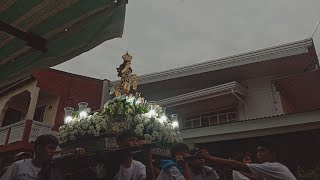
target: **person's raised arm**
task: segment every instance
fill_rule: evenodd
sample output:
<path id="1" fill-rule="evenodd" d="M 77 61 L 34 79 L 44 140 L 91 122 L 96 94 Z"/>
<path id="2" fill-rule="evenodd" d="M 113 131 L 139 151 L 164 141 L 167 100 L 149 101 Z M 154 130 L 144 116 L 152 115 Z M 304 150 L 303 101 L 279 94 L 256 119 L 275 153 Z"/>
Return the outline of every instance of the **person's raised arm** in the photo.
<path id="1" fill-rule="evenodd" d="M 198 156 L 207 160 L 208 161 L 213 163 L 219 166 L 227 167 L 232 169 L 235 170 L 239 171 L 250 172 L 250 170 L 247 164 L 239 162 L 238 161 L 225 159 L 212 156 L 210 156 L 206 150 L 202 150 L 198 152 L 197 155 Z"/>
<path id="2" fill-rule="evenodd" d="M 192 179 L 189 166 L 187 161 L 183 158 L 189 155 L 185 154 L 185 155 L 183 154 L 182 156 L 178 156 L 176 157 L 176 161 L 182 166 L 183 170 L 183 175 L 185 179 L 186 180 L 192 180 Z"/>
<path id="3" fill-rule="evenodd" d="M 155 180 L 154 172 L 154 168 L 152 162 L 152 151 L 151 146 L 145 145 L 144 148 L 144 153 L 146 157 L 146 180 Z"/>

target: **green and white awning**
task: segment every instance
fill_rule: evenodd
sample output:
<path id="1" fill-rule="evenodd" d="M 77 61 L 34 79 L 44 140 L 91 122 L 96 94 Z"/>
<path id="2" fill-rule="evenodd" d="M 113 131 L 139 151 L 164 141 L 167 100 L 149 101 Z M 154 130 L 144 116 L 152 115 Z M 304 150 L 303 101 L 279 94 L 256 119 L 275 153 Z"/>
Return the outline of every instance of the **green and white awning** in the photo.
<path id="1" fill-rule="evenodd" d="M 124 26 L 126 1 L 122 0 L 114 1 L 116 0 L 0 0 L 0 21 L 8 24 L 15 28 L 25 32 L 31 32 L 36 34 L 47 40 L 46 48 L 49 50 L 45 53 L 28 46 L 26 42 L 6 32 L 0 31 L 0 85 L 7 84 L 30 75 L 33 70 L 40 68 L 47 68 L 59 64 L 95 47 L 105 41 L 122 36 Z"/>

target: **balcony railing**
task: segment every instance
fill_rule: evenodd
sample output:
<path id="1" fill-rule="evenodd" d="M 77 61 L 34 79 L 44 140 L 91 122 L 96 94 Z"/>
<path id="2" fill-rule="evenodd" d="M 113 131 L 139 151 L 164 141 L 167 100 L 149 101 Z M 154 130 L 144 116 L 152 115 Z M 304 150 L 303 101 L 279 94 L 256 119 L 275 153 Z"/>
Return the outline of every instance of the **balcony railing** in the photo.
<path id="1" fill-rule="evenodd" d="M 52 127 L 40 122 L 29 120 L 25 120 L 0 128 L 0 152 L 2 152 L 21 148 L 26 149 L 32 147 L 31 144 L 39 135 L 46 134 L 56 134 L 56 132 L 52 130 Z"/>
<path id="2" fill-rule="evenodd" d="M 199 115 L 194 117 L 195 118 L 191 118 L 184 120 L 184 129 L 198 128 L 201 127 L 213 126 L 223 124 L 230 123 L 238 121 L 238 117 L 237 112 L 226 112 L 222 113 L 218 112 L 213 112 L 215 113 L 203 114 Z"/>

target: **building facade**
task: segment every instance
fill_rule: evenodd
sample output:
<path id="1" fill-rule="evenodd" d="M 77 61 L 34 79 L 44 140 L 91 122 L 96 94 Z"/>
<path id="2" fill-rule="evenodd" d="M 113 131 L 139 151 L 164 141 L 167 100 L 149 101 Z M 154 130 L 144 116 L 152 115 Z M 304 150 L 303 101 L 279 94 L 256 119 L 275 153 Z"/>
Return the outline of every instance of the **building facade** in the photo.
<path id="1" fill-rule="evenodd" d="M 60 126 L 64 124 L 64 107 L 72 107 L 77 110 L 77 102 L 87 102 L 93 110 L 101 108 L 101 102 L 103 86 L 103 81 L 91 78 L 85 77 L 51 69 L 45 70 L 37 70 L 29 77 L 4 87 L 0 88 L 0 154 L 11 154 L 20 151 L 32 151 L 32 143 L 39 135 L 49 133 L 56 134 Z"/>
<path id="2" fill-rule="evenodd" d="M 319 140 L 319 135 L 315 135 L 320 129 L 320 95 L 320 73 L 318 60 L 312 38 L 300 41 L 251 52 L 215 60 L 184 67 L 143 76 L 139 77 L 139 91 L 149 100 L 155 101 L 166 108 L 167 114 L 179 114 L 181 132 L 184 142 L 192 146 L 207 148 L 216 155 L 228 158 L 238 152 L 249 151 L 254 152 L 256 141 L 265 138 L 270 138 L 281 147 L 281 152 L 284 160 L 294 172 L 298 164 L 317 165 L 312 156 L 302 149 L 307 147 L 310 152 L 320 151 L 320 141 L 309 141 L 314 138 Z M 109 89 L 119 82 L 109 82 Z"/>

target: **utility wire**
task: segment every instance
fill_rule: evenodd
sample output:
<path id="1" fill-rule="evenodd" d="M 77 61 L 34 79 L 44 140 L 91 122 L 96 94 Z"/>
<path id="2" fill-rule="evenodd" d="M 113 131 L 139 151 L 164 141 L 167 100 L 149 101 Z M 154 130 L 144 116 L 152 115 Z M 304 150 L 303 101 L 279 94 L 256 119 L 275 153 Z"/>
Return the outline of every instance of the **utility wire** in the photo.
<path id="1" fill-rule="evenodd" d="M 320 24 L 320 21 L 319 21 L 311 37 L 312 39 L 313 37 L 317 31 L 318 28 Z"/>

